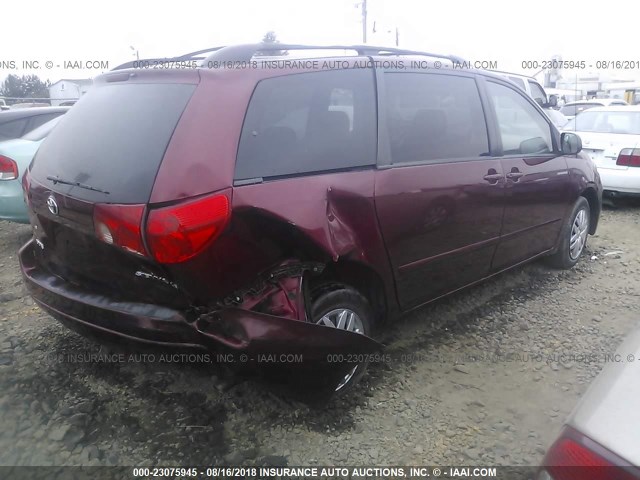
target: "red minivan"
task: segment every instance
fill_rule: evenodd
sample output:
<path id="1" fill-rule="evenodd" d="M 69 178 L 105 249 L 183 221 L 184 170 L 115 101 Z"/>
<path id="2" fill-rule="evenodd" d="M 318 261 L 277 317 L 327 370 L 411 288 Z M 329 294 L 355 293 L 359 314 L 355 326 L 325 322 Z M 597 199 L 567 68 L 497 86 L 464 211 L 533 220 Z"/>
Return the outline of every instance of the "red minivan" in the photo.
<path id="1" fill-rule="evenodd" d="M 336 369 L 335 390 L 343 390 L 362 375 L 367 354 L 380 346 L 369 335 L 376 324 L 527 261 L 546 255 L 556 267 L 573 267 L 599 220 L 602 190 L 597 171 L 575 134 L 559 133 L 538 105 L 509 81 L 488 72 L 465 69 L 456 57 L 369 47 L 349 47 L 356 55 L 307 59 L 264 56 L 274 45 L 245 45 L 220 48 L 174 59 L 176 68 L 120 68 L 101 76 L 43 143 L 23 180 L 34 236 L 19 252 L 23 275 L 36 303 L 73 329 L 172 346 L 188 346 L 237 352 L 250 359 L 262 353 L 299 354 L 309 361 L 345 360 Z M 277 45 L 277 50 L 302 50 L 310 47 Z M 167 65 L 154 59 L 139 66 Z"/>

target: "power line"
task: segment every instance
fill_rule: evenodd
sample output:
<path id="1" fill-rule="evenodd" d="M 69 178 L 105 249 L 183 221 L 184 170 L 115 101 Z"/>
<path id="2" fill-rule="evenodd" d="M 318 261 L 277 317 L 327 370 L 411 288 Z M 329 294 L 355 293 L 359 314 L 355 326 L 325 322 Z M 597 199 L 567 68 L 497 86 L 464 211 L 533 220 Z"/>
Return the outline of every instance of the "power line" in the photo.
<path id="1" fill-rule="evenodd" d="M 367 0 L 362 0 L 361 6 L 362 10 L 362 26 L 363 30 L 362 33 L 363 43 L 366 44 L 367 40 Z"/>

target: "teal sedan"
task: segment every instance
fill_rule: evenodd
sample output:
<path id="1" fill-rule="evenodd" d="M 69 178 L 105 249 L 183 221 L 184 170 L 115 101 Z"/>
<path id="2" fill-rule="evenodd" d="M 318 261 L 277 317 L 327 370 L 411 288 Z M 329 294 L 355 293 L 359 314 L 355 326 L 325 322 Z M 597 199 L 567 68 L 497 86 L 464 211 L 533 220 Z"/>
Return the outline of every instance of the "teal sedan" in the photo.
<path id="1" fill-rule="evenodd" d="M 63 116 L 59 116 L 35 129 L 20 138 L 0 142 L 0 219 L 21 223 L 29 223 L 29 219 L 21 185 L 22 177 L 42 142 Z"/>

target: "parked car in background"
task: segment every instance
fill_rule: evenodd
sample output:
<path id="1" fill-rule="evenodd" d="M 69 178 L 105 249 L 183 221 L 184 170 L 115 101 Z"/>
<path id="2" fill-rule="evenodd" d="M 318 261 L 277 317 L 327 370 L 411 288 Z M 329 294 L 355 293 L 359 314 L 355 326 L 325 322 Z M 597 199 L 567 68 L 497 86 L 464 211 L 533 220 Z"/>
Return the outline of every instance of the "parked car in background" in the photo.
<path id="1" fill-rule="evenodd" d="M 23 175 L 41 143 L 56 125 L 62 117 L 58 116 L 18 139 L 9 140 L 0 142 L 0 219 L 23 223 L 30 223 L 21 183 Z"/>
<path id="2" fill-rule="evenodd" d="M 640 428 L 640 410 L 637 405 L 640 391 L 640 331 L 635 331 L 630 335 L 610 358 L 601 372 L 584 395 L 566 422 L 558 438 L 548 451 L 536 480 L 612 479 L 619 480 L 640 480 Z"/>
<path id="3" fill-rule="evenodd" d="M 504 77 L 516 84 L 519 88 L 525 92 L 539 104 L 542 108 L 554 108 L 557 104 L 557 97 L 548 95 L 543 87 L 535 78 L 507 72 L 493 71 L 495 73 Z"/>
<path id="4" fill-rule="evenodd" d="M 51 120 L 67 112 L 70 107 L 39 107 L 41 108 L 22 109 L 16 110 L 12 109 L 8 111 L 0 112 L 0 141 L 9 140 L 19 138 L 38 127 Z"/>
<path id="5" fill-rule="evenodd" d="M 551 108 L 545 108 L 544 111 L 545 113 L 550 119 L 558 129 L 563 129 L 568 122 L 570 120 L 558 110 Z"/>
<path id="6" fill-rule="evenodd" d="M 367 46 L 330 48 L 357 51 L 354 57 L 325 58 L 328 67 L 286 68 L 134 70 L 121 69 L 99 76 L 90 90 L 43 143 L 23 179 L 34 236 L 19 252 L 22 272 L 34 300 L 70 328 L 150 342 L 238 352 L 303 355 L 306 361 L 327 362 L 327 354 L 369 353 L 381 346 L 369 337 L 374 325 L 530 260 L 545 257 L 556 267 L 570 268 L 578 261 L 590 234 L 596 231 L 601 205 L 601 187 L 596 168 L 582 150 L 578 135 L 559 132 L 533 99 L 507 79 L 485 71 L 458 69 L 374 69 L 394 54 L 410 60 L 444 59 L 453 63 L 457 58 Z M 271 44 L 226 47 L 212 50 L 203 65 L 250 62 L 255 54 L 275 50 Z M 333 365 L 332 389 L 343 391 L 357 381 L 367 364 L 347 360 Z M 310 47 L 277 44 L 277 49 L 291 50 Z M 346 67 L 331 69 L 333 59 Z"/>
<path id="7" fill-rule="evenodd" d="M 611 106 L 609 107 L 595 107 L 581 113 L 567 124 L 564 129 L 578 134 L 582 138 L 583 149 L 593 159 L 599 171 L 605 193 L 613 197 L 625 195 L 640 195 L 640 106 Z"/>
<path id="8" fill-rule="evenodd" d="M 14 109 L 19 110 L 17 109 L 34 108 L 47 107 L 52 106 L 48 103 L 42 102 L 20 102 L 22 103 L 17 103 L 13 104 L 11 108 Z"/>
<path id="9" fill-rule="evenodd" d="M 539 104 L 547 115 L 557 128 L 561 129 L 569 120 L 556 109 L 558 100 L 557 95 L 548 95 L 545 90 L 535 78 L 506 72 L 494 72 L 506 78 L 514 83 L 525 92 Z"/>
<path id="10" fill-rule="evenodd" d="M 618 99 L 592 99 L 590 100 L 584 100 L 566 103 L 560 110 L 561 113 L 570 120 L 580 113 L 591 108 L 606 106 L 625 106 L 629 104 L 626 101 Z"/>

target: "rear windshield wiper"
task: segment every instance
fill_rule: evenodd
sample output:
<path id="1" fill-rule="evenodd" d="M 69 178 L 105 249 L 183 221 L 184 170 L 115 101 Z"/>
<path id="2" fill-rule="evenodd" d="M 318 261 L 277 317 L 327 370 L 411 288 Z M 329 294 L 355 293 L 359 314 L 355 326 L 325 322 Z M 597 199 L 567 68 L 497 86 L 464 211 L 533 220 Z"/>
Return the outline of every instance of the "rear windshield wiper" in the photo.
<path id="1" fill-rule="evenodd" d="M 109 194 L 109 192 L 104 190 L 99 189 L 79 182 L 74 182 L 62 179 L 58 177 L 50 176 L 45 177 L 54 183 L 54 185 L 58 183 L 66 185 L 70 185 L 79 187 L 85 189 L 98 192 L 105 194 Z"/>

